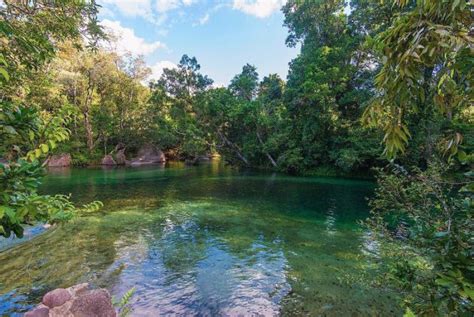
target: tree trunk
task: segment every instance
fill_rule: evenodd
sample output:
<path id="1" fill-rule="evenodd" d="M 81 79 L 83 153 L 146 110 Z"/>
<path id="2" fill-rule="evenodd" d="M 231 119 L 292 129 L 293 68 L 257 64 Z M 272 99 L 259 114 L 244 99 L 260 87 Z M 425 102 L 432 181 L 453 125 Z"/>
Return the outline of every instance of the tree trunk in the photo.
<path id="1" fill-rule="evenodd" d="M 219 131 L 217 131 L 218 134 L 223 142 L 233 149 L 239 159 L 243 161 L 245 164 L 245 165 L 249 166 L 249 162 L 248 161 L 245 157 L 240 151 L 240 150 L 237 145 L 236 145 L 230 141 Z"/>
<path id="2" fill-rule="evenodd" d="M 94 84 L 91 77 L 91 75 L 89 72 L 88 81 L 89 81 L 88 86 L 86 92 L 86 97 L 84 101 L 82 112 L 83 112 L 84 120 L 84 124 L 86 131 L 87 146 L 90 151 L 94 150 L 95 145 L 93 137 L 93 130 L 90 118 L 90 107 L 92 103 L 92 101 L 94 90 Z"/>
<path id="3" fill-rule="evenodd" d="M 264 153 L 267 157 L 273 166 L 274 167 L 276 168 L 277 166 L 277 164 L 273 158 L 268 152 L 263 149 L 264 147 L 264 143 L 261 137 L 259 132 L 257 130 L 256 134 L 259 141 L 262 146 L 262 149 Z"/>
<path id="4" fill-rule="evenodd" d="M 86 131 L 87 146 L 89 150 L 93 150 L 94 146 L 93 133 L 91 122 L 90 123 L 89 109 L 85 109 L 85 111 L 83 111 L 84 120 L 84 124 Z"/>

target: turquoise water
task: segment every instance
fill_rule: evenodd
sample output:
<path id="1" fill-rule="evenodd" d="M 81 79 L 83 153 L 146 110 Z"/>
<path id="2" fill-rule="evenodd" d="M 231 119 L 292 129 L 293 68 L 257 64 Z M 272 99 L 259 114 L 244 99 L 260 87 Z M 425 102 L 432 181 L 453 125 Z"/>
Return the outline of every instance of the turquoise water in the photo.
<path id="1" fill-rule="evenodd" d="M 24 311 L 40 300 L 42 294 L 53 288 L 66 287 L 83 282 L 90 282 L 97 287 L 105 287 L 118 297 L 132 287 L 137 288 L 132 302 L 134 316 L 178 315 L 221 316 L 249 315 L 332 316 L 382 316 L 401 315 L 392 293 L 371 286 L 371 259 L 365 255 L 368 250 L 375 251 L 367 232 L 357 223 L 368 216 L 367 197 L 372 194 L 373 184 L 369 182 L 343 179 L 293 177 L 277 174 L 240 171 L 214 163 L 189 168 L 179 164 L 162 167 L 128 169 L 69 169 L 52 171 L 43 182 L 42 193 L 72 193 L 72 199 L 78 203 L 101 199 L 105 205 L 101 212 L 90 216 L 77 218 L 70 223 L 48 231 L 29 241 L 10 247 L 0 253 L 0 315 L 13 315 Z"/>

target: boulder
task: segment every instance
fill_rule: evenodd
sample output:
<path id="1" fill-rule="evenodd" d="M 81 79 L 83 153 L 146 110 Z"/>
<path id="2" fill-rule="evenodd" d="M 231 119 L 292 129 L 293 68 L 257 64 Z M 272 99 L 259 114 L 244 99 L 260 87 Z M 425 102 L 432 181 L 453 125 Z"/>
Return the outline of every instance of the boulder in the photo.
<path id="1" fill-rule="evenodd" d="M 101 162 L 102 165 L 112 166 L 117 165 L 117 164 L 113 157 L 111 156 L 113 155 L 105 155 Z"/>
<path id="2" fill-rule="evenodd" d="M 68 290 L 71 294 L 74 297 L 83 294 L 89 290 L 89 284 L 87 283 L 81 283 L 83 284 L 78 284 L 68 288 Z"/>
<path id="3" fill-rule="evenodd" d="M 49 308 L 46 306 L 41 304 L 32 310 L 26 313 L 25 313 L 24 317 L 49 317 Z"/>
<path id="4" fill-rule="evenodd" d="M 138 166 L 156 164 L 167 162 L 164 153 L 155 146 L 150 144 L 147 145 L 143 146 L 139 151 L 136 158 L 133 158 L 130 163 L 131 166 Z"/>
<path id="5" fill-rule="evenodd" d="M 43 304 L 50 308 L 52 308 L 63 305 L 65 303 L 71 299 L 72 297 L 69 291 L 63 288 L 58 288 L 45 294 L 42 301 Z"/>
<path id="6" fill-rule="evenodd" d="M 123 149 L 118 150 L 115 156 L 115 160 L 118 165 L 126 165 L 127 162 L 125 154 L 125 148 L 121 148 Z"/>
<path id="7" fill-rule="evenodd" d="M 50 167 L 67 167 L 71 165 L 71 160 L 72 162 L 71 155 L 68 153 L 62 153 L 62 154 L 50 156 L 48 160 L 47 161 L 47 166 Z"/>
<path id="8" fill-rule="evenodd" d="M 71 306 L 69 310 L 73 316 L 78 317 L 114 317 L 117 315 L 112 303 L 111 297 L 108 291 L 104 289 L 99 289 L 90 291 L 74 299 Z"/>
<path id="9" fill-rule="evenodd" d="M 72 304 L 72 300 L 69 301 L 62 305 L 49 310 L 49 317 L 76 317 L 70 311 L 71 306 Z"/>
<path id="10" fill-rule="evenodd" d="M 44 295 L 42 303 L 24 315 L 27 317 L 116 317 L 117 315 L 112 303 L 112 299 L 110 293 L 104 289 L 89 290 L 89 286 L 86 282 L 65 289 L 61 288 L 51 291 Z"/>

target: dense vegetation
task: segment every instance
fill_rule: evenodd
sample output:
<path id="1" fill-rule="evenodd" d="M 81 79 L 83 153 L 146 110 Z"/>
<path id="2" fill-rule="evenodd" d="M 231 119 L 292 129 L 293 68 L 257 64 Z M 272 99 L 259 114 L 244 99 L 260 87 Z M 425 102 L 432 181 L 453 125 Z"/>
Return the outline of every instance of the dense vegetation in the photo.
<path id="1" fill-rule="evenodd" d="M 176 69 L 165 69 L 160 79 L 144 85 L 149 72 L 142 58 L 110 52 L 100 45 L 106 38 L 96 20 L 97 7 L 94 2 L 61 1 L 53 4 L 45 0 L 23 5 L 9 0 L 1 14 L 0 79 L 1 83 L 0 154 L 9 164 L 1 164 L 0 235 L 21 234 L 21 224 L 40 220 L 57 220 L 69 217 L 74 208 L 66 197 L 45 197 L 36 194 L 42 159 L 51 152 L 69 152 L 75 165 L 95 164 L 119 144 L 125 145 L 130 156 L 147 142 L 157 145 L 171 158 L 192 160 L 219 152 L 228 163 L 238 166 L 265 168 L 300 174 L 331 173 L 369 175 L 376 166 L 379 186 L 371 203 L 373 214 L 366 224 L 372 231 L 381 255 L 381 277 L 403 293 L 408 314 L 437 315 L 469 313 L 474 299 L 473 278 L 472 164 L 473 130 L 472 90 L 473 68 L 472 3 L 468 1 L 402 0 L 393 1 L 351 0 L 349 16 L 344 13 L 345 1 L 309 1 L 289 0 L 282 9 L 289 32 L 286 45 L 302 47 L 300 53 L 291 63 L 286 81 L 274 73 L 260 78 L 255 65 L 244 65 L 241 72 L 233 77 L 228 87 L 216 88 L 210 78 L 200 72 L 200 66 L 196 58 L 184 55 Z"/>

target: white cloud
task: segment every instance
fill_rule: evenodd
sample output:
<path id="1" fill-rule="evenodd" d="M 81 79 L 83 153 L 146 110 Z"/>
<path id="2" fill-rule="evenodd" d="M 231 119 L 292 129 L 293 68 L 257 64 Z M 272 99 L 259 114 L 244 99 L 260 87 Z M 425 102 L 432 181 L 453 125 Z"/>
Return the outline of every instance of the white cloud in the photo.
<path id="1" fill-rule="evenodd" d="M 265 18 L 269 16 L 280 9 L 286 2 L 286 0 L 233 0 L 233 9 L 239 10 L 247 14 L 253 15 L 259 18 Z"/>
<path id="2" fill-rule="evenodd" d="M 163 13 L 171 10 L 176 9 L 182 6 L 189 6 L 195 2 L 197 1 L 195 0 L 156 0 L 156 4 L 155 6 L 158 12 Z"/>
<path id="3" fill-rule="evenodd" d="M 180 2 L 179 0 L 157 0 L 156 4 L 156 8 L 158 12 L 162 12 L 162 13 L 170 10 L 175 9 L 179 6 Z"/>
<path id="4" fill-rule="evenodd" d="M 158 41 L 152 42 L 148 42 L 143 38 L 136 35 L 133 29 L 128 28 L 124 27 L 117 21 L 113 21 L 105 19 L 100 23 L 107 31 L 111 32 L 113 35 L 117 37 L 116 41 L 109 44 L 112 48 L 120 54 L 124 54 L 129 52 L 135 55 L 148 55 L 152 53 L 161 48 L 167 48 L 164 44 Z"/>
<path id="5" fill-rule="evenodd" d="M 163 60 L 165 61 L 160 61 L 150 67 L 152 71 L 151 76 L 150 74 L 150 79 L 159 79 L 162 74 L 164 69 L 166 68 L 170 69 L 175 68 L 177 68 L 177 65 L 170 61 Z"/>
<path id="6" fill-rule="evenodd" d="M 199 23 L 202 25 L 206 24 L 209 20 L 210 16 L 208 12 L 207 14 L 200 19 L 199 18 Z"/>

